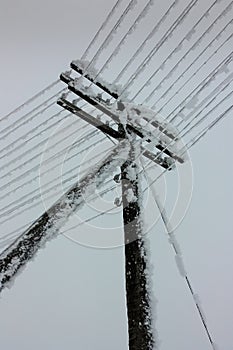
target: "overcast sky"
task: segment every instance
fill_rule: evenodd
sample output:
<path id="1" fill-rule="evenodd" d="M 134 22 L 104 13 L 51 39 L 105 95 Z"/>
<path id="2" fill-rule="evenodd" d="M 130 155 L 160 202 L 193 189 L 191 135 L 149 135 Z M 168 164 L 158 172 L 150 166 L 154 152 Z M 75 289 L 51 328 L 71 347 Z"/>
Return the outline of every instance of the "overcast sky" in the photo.
<path id="1" fill-rule="evenodd" d="M 85 349 L 106 350 L 127 350 L 127 328 L 125 302 L 123 251 L 122 247 L 111 249 L 95 249 L 76 243 L 62 235 L 55 240 L 49 243 L 26 268 L 16 280 L 11 289 L 3 292 L 0 299 L 0 347 L 5 350 L 42 350 Z M 176 230 L 177 238 L 181 246 L 185 263 L 196 293 L 200 296 L 211 334 L 221 350 L 233 350 L 233 335 L 231 330 L 233 322 L 233 304 L 231 299 L 233 292 L 233 285 L 231 273 L 233 264 L 232 245 L 232 162 L 232 134 L 233 121 L 231 115 L 205 137 L 191 152 L 191 161 L 194 173 L 192 198 L 189 208 L 182 222 Z M 67 70 L 71 60 L 80 57 L 113 4 L 113 0 L 60 1 L 0 0 L 0 34 L 1 50 L 0 81 L 1 101 L 0 114 L 4 115 L 57 78 L 61 72 Z M 174 254 L 168 241 L 161 221 L 150 231 L 151 257 L 154 268 L 154 291 L 157 301 L 157 326 L 161 350 L 177 349 L 182 350 L 211 349 L 189 292 L 175 265 Z M 168 190 L 173 186 L 174 182 L 169 174 L 166 185 Z M 230 2 L 223 0 L 222 6 Z M 169 190 L 166 198 L 169 204 Z"/>

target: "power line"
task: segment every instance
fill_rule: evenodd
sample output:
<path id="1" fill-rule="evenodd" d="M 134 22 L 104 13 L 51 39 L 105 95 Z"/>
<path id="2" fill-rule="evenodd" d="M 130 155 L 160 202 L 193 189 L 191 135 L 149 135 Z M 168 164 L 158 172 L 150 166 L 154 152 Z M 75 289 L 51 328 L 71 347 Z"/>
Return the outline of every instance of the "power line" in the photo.
<path id="1" fill-rule="evenodd" d="M 12 169 L 11 169 L 10 173 L 8 172 L 0 177 L 0 179 L 3 179 L 9 176 L 14 172 L 20 168 L 24 167 L 33 161 L 41 155 L 43 151 L 39 152 L 35 155 L 21 164 Z M 30 149 L 27 150 L 22 154 L 9 161 L 9 162 L 4 164 L 1 169 L 2 170 L 9 167 L 10 165 L 15 163 L 33 150 L 37 148 L 39 144 L 44 144 L 44 140 Z M 63 141 L 67 140 L 67 137 L 70 137 L 75 134 L 79 131 L 85 129 L 88 125 L 84 124 L 86 125 L 83 126 L 79 129 L 75 129 L 75 130 L 72 128 L 72 132 L 68 135 L 66 135 L 60 140 L 53 144 L 45 150 L 46 153 L 50 151 L 60 144 Z M 78 124 L 82 121 L 78 120 L 77 119 L 76 123 L 72 123 L 66 127 L 67 129 L 72 127 L 72 124 Z M 47 141 L 46 139 L 45 142 Z"/>
<path id="2" fill-rule="evenodd" d="M 0 187 L 0 190 L 4 189 L 8 187 L 19 180 L 23 178 L 29 174 L 37 170 L 39 170 L 38 169 L 40 165 L 37 165 L 26 171 L 25 172 L 14 179 L 8 182 L 4 185 Z M 43 164 L 47 164 L 53 161 L 59 157 L 64 155 L 64 151 L 69 150 L 71 146 L 67 146 L 66 148 L 59 152 L 55 155 L 50 157 L 43 162 Z M 79 146 L 80 142 L 82 142 L 84 141 L 83 137 L 82 140 L 80 140 L 74 143 L 72 146 L 73 147 Z M 95 130 L 91 132 L 90 132 L 88 136 L 92 136 L 95 134 L 97 134 L 97 131 Z M 85 125 L 85 127 L 88 127 L 88 125 Z M 81 150 L 80 152 L 82 152 Z"/>
<path id="3" fill-rule="evenodd" d="M 180 271 L 182 268 L 181 275 L 185 280 L 187 286 L 192 296 L 195 305 L 199 315 L 201 321 L 205 331 L 208 339 L 213 349 L 214 350 L 215 350 L 215 345 L 211 335 L 206 321 L 202 310 L 193 289 L 191 281 L 185 268 L 184 263 L 182 258 L 182 254 L 175 237 L 172 227 L 169 226 L 169 220 L 166 214 L 165 208 L 164 208 L 160 202 L 159 198 L 156 193 L 154 188 L 153 185 L 150 188 L 154 201 L 158 208 L 163 222 L 165 227 L 166 232 L 169 238 L 170 243 L 175 253 L 175 257 L 177 257 L 177 265 Z M 148 173 L 147 173 L 146 177 L 147 176 L 150 182 L 152 182 Z M 180 268 L 178 264 L 182 265 L 180 266 Z"/>
<path id="4" fill-rule="evenodd" d="M 94 56 L 91 61 L 88 65 L 86 69 L 86 70 L 95 64 L 98 59 L 98 58 L 104 47 L 106 47 L 112 39 L 113 34 L 116 32 L 120 25 L 123 21 L 130 10 L 132 10 L 137 1 L 138 0 L 130 0 L 129 4 L 128 5 L 120 16 L 116 23 L 109 33 L 100 47 Z"/>
<path id="5" fill-rule="evenodd" d="M 25 208 L 18 212 L 17 212 L 13 215 L 8 217 L 0 222 L 0 225 L 4 224 L 4 223 L 9 221 L 29 210 L 41 204 L 41 201 L 37 201 L 36 203 L 29 206 L 30 207 Z M 44 200 L 46 200 L 46 201 L 55 197 L 56 196 L 61 194 L 60 190 L 46 197 Z M 112 186 L 106 190 L 103 191 L 98 194 L 100 194 L 102 195 L 111 191 L 116 187 L 116 183 L 114 186 Z M 21 209 L 21 208 L 26 205 L 18 205 L 10 211 L 9 210 L 9 214 L 14 213 L 12 212 L 17 211 L 17 209 Z M 92 195 L 94 196 L 89 199 L 92 200 L 96 199 L 100 196 L 98 195 Z M 67 191 L 70 187 L 70 185 L 64 187 L 64 191 Z M 35 195 L 35 199 L 39 198 L 42 195 L 40 194 L 36 196 Z M 54 186 L 53 189 L 56 189 L 57 186 Z M 113 180 L 111 179 L 109 182 L 110 182 Z M 47 191 L 44 192 L 47 193 Z M 68 182 L 67 180 L 66 182 Z M 64 182 L 65 184 L 65 181 Z M 34 201 L 34 198 L 33 199 Z"/>
<path id="6" fill-rule="evenodd" d="M 143 61 L 138 67 L 128 80 L 126 84 L 124 86 L 123 92 L 127 90 L 133 83 L 138 76 L 143 73 L 144 70 L 155 54 L 160 48 L 169 38 L 170 36 L 173 32 L 180 24 L 189 13 L 196 4 L 197 4 L 198 0 L 192 0 L 189 4 L 183 11 L 181 15 L 177 18 L 166 32 L 159 41 L 149 53 Z"/>
<path id="7" fill-rule="evenodd" d="M 39 115 L 43 113 L 47 110 L 52 106 L 56 104 L 56 101 L 55 101 L 51 103 L 40 111 L 30 117 L 31 118 L 25 119 L 29 116 L 41 107 L 42 107 L 56 97 L 60 96 L 61 92 L 67 89 L 65 88 L 64 88 L 44 102 L 37 106 L 32 110 L 28 112 L 28 113 L 24 115 L 18 120 L 14 122 L 10 125 L 0 131 L 0 135 L 1 134 L 5 132 L 7 133 L 1 137 L 1 139 L 5 139 L 7 137 L 12 133 L 22 126 L 23 126 L 34 119 Z M 22 122 L 20 121 L 25 120 Z M 13 130 L 9 130 L 12 129 L 13 127 Z"/>
<path id="8" fill-rule="evenodd" d="M 48 169 L 47 169 L 34 177 L 33 178 L 26 181 L 22 184 L 15 188 L 9 191 L 2 196 L 0 197 L 0 201 L 1 200 L 7 197 L 11 194 L 16 192 L 17 190 L 21 189 L 27 185 L 34 181 L 40 177 L 41 178 L 45 175 L 52 171 L 59 166 L 63 164 L 76 157 L 83 152 L 88 149 L 89 149 L 89 146 L 80 151 L 80 152 L 74 154 L 66 158 L 64 161 L 60 162 L 59 162 L 52 167 Z M 20 176 L 9 183 L 2 187 L 0 189 L 3 189 L 10 186 L 16 180 L 18 181 L 28 175 L 28 171 Z M 90 133 L 86 134 L 86 137 L 91 136 L 93 136 L 97 134 L 97 131 L 93 131 Z M 106 138 L 103 138 L 94 143 L 93 146 L 97 145 L 98 143 L 103 141 Z M 52 162 L 54 158 L 55 157 L 51 157 L 50 161 L 48 163 Z M 58 158 L 63 154 L 59 154 L 59 156 L 55 158 Z M 80 166 L 83 164 L 82 162 Z M 80 144 L 76 145 L 79 146 L 79 145 Z"/>
<path id="9" fill-rule="evenodd" d="M 36 94 L 27 100 L 21 105 L 19 106 L 15 109 L 1 118 L 0 121 L 7 120 L 10 116 L 15 114 L 28 105 L 47 92 L 54 87 L 59 83 L 60 83 L 60 79 L 58 79 L 53 82 Z M 111 10 L 110 11 L 105 20 L 99 29 L 90 43 L 82 56 L 82 59 L 85 59 L 89 51 L 96 41 L 101 31 L 105 28 L 107 24 L 110 20 L 114 13 L 117 9 L 122 1 L 123 0 L 118 0 Z M 63 91 L 65 90 L 64 88 Z"/>
<path id="10" fill-rule="evenodd" d="M 60 81 L 59 79 L 50 84 L 45 88 L 30 98 L 25 102 L 21 105 L 19 106 L 15 109 L 0 119 L 0 121 L 6 120 L 7 119 L 12 115 L 16 114 L 18 112 L 26 106 L 31 103 L 38 98 L 58 84 Z"/>
<path id="11" fill-rule="evenodd" d="M 153 36 L 158 30 L 162 23 L 164 23 L 164 22 L 169 15 L 172 9 L 178 4 L 178 0 L 175 0 L 170 6 L 163 16 L 161 17 L 159 21 L 154 27 L 152 30 L 144 40 L 142 44 L 139 47 L 134 54 L 130 59 L 125 65 L 114 80 L 114 84 L 119 81 L 119 80 L 127 69 L 128 69 L 131 64 L 142 50 L 143 50 L 146 44 Z"/>
<path id="12" fill-rule="evenodd" d="M 92 40 L 83 54 L 81 59 L 84 60 L 85 60 L 88 55 L 89 52 L 91 48 L 94 44 L 99 36 L 102 30 L 103 31 L 107 24 L 110 20 L 114 14 L 114 13 L 117 9 L 122 1 L 123 0 L 118 0 L 108 14 L 106 18 L 99 29 L 96 33 Z"/>
<path id="13" fill-rule="evenodd" d="M 140 22 L 145 16 L 155 0 L 149 0 L 143 9 L 139 14 L 133 23 L 128 30 L 114 50 L 102 67 L 98 72 L 98 73 L 95 77 L 96 80 L 100 74 L 106 69 L 113 58 L 119 51 L 122 46 L 125 42 L 126 38 L 131 34 L 132 34 Z"/>
<path id="14" fill-rule="evenodd" d="M 56 177 L 55 177 L 45 184 L 43 184 L 43 189 L 47 188 L 48 186 L 52 184 L 52 186 L 42 192 L 40 188 L 37 189 L 25 194 L 23 196 L 0 209 L 1 213 L 0 218 L 5 216 L 9 213 L 15 210 L 14 208 L 20 208 L 25 205 L 32 202 L 34 200 L 56 188 L 61 184 L 61 177 L 60 175 Z M 79 164 L 65 172 L 62 176 L 70 175 L 74 170 L 76 170 L 86 164 L 89 164 L 92 160 L 96 159 L 106 151 L 102 149 L 102 151 L 95 155 L 89 159 Z M 69 182 L 74 179 L 77 179 L 77 175 L 79 176 L 84 173 L 87 172 L 87 169 L 84 169 L 66 179 L 62 179 L 62 185 L 65 183 Z M 106 139 L 102 138 L 92 145 L 87 148 L 85 148 L 89 150 L 94 147 L 95 147 L 97 143 L 98 145 Z M 39 195 L 35 195 L 35 191 L 39 191 Z M 55 180 L 60 180 L 59 182 L 54 184 Z M 9 196 L 8 192 L 4 197 Z M 19 203 L 20 203 L 20 206 L 14 206 Z M 23 202 L 24 198 L 25 199 L 27 200 Z M 33 197 L 29 196 L 33 195 Z M 77 154 L 74 155 L 77 156 Z"/>
<path id="15" fill-rule="evenodd" d="M 187 104 L 187 99 L 189 103 L 191 99 L 195 96 L 195 97 L 209 85 L 217 75 L 221 73 L 223 68 L 227 67 L 228 64 L 232 61 L 233 57 L 233 51 L 231 51 L 231 52 L 227 57 L 222 60 L 220 64 L 217 65 L 206 78 L 203 79 L 189 94 L 180 104 L 176 106 L 174 110 L 169 113 L 166 119 L 170 118 L 170 122 L 172 122 L 178 115 L 178 114 L 182 112 L 185 107 L 185 104 Z M 173 114 L 176 112 L 175 116 Z"/>
<path id="16" fill-rule="evenodd" d="M 142 86 L 137 92 L 132 99 L 134 100 L 152 80 L 156 75 L 166 64 L 174 54 L 175 53 L 179 51 L 185 41 L 190 39 L 192 35 L 195 31 L 196 29 L 202 21 L 202 20 L 206 18 L 206 14 L 208 14 L 211 9 L 219 2 L 219 0 L 215 0 L 211 5 L 199 19 L 195 24 L 188 32 L 179 43 L 172 51 L 165 60 L 163 60 L 162 64 L 156 69 Z M 149 95 L 142 103 L 143 105 L 146 101 L 147 103 L 153 95 L 154 94 L 154 90 L 152 90 L 152 91 Z"/>
<path id="17" fill-rule="evenodd" d="M 163 99 L 173 87 L 188 71 L 198 60 L 207 50 L 207 49 L 211 47 L 216 40 L 218 41 L 229 25 L 233 24 L 233 20 L 229 21 L 226 25 L 202 51 L 195 58 L 188 66 L 178 77 L 173 83 L 169 85 L 169 87 L 154 103 L 152 107 L 152 109 L 154 109 L 159 100 Z M 187 57 L 190 52 L 194 51 L 194 50 L 200 42 L 205 36 L 212 29 L 215 24 L 213 22 L 201 36 L 181 58 L 176 64 L 165 76 L 153 90 L 153 92 L 156 92 L 162 85 L 166 80 L 168 80 L 179 66 L 182 61 Z M 167 102 L 166 100 L 166 104 L 170 102 L 172 99 L 185 85 L 181 85 L 183 86 L 177 90 Z M 200 66 L 202 67 L 216 54 L 215 50 L 214 53 Z M 187 84 L 189 82 L 191 78 L 196 75 L 196 70 L 193 75 L 193 76 L 186 81 Z M 161 108 L 160 110 L 164 109 L 165 103 Z M 218 17 L 218 21 L 222 15 L 222 14 Z M 217 51 L 218 52 L 219 48 Z"/>

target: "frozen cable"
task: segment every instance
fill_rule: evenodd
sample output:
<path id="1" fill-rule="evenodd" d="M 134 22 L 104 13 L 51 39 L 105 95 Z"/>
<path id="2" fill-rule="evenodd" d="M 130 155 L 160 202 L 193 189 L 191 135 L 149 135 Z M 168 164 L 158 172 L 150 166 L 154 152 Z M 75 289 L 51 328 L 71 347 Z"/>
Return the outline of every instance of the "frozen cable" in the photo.
<path id="1" fill-rule="evenodd" d="M 169 220 L 166 213 L 165 209 L 162 205 L 156 192 L 153 186 L 150 187 L 154 201 L 158 208 L 161 215 L 162 220 L 164 224 L 166 232 L 169 237 L 169 241 L 175 253 L 176 263 L 182 277 L 184 278 L 188 288 L 192 296 L 195 305 L 199 315 L 201 321 L 206 333 L 208 339 L 211 345 L 213 350 L 215 350 L 215 344 L 208 328 L 206 319 L 203 312 L 200 304 L 192 286 L 190 279 L 185 268 L 181 250 L 176 240 L 175 235 L 172 229 L 172 227 L 170 227 Z M 147 176 L 150 182 L 152 182 L 149 175 L 147 173 L 146 177 Z"/>
<path id="2" fill-rule="evenodd" d="M 8 182 L 4 185 L 0 187 L 0 190 L 3 190 L 10 186 L 14 183 L 25 177 L 33 172 L 34 172 L 39 169 L 40 165 L 37 165 L 26 171 L 22 174 L 18 176 L 12 180 Z M 71 146 L 67 146 L 66 148 L 59 152 L 55 155 L 47 159 L 46 160 L 43 164 L 47 164 L 62 156 L 64 156 L 64 152 L 69 150 Z M 86 135 L 80 140 L 79 140 L 72 145 L 72 150 L 74 146 L 76 147 L 80 145 L 80 142 L 84 142 L 87 135 Z M 95 130 L 91 132 L 90 131 L 89 136 L 91 136 L 97 134 L 97 130 Z M 88 124 L 84 126 L 88 128 Z M 82 152 L 81 150 L 80 152 Z"/>
<path id="3" fill-rule="evenodd" d="M 143 61 L 137 68 L 135 71 L 128 80 L 124 86 L 123 91 L 124 92 L 133 84 L 135 80 L 139 75 L 143 73 L 144 70 L 155 54 L 169 38 L 174 31 L 180 24 L 189 13 L 196 4 L 197 4 L 198 0 L 192 0 L 189 4 L 184 10 L 181 15 L 180 15 L 166 32 L 160 40 L 155 46 L 149 53 Z"/>
<path id="4" fill-rule="evenodd" d="M 99 71 L 95 78 L 96 80 L 100 74 L 106 69 L 113 58 L 119 51 L 121 47 L 125 42 L 126 38 L 131 34 L 133 33 L 137 26 L 147 13 L 150 7 L 151 7 L 155 0 L 149 0 L 148 2 L 140 13 L 135 20 L 131 26 L 121 40 L 110 56 Z"/>
<path id="5" fill-rule="evenodd" d="M 136 3 L 137 0 L 130 0 L 130 2 L 114 26 L 105 39 L 101 46 L 96 53 L 89 64 L 88 65 L 86 69 L 87 70 L 90 66 L 94 66 L 94 65 L 97 60 L 103 49 L 110 41 L 114 32 L 116 32 L 119 27 L 125 18 L 128 13 L 133 7 Z"/>
<path id="6" fill-rule="evenodd" d="M 28 193 L 17 199 L 0 209 L 1 215 L 0 213 L 0 218 L 6 216 L 10 213 L 16 209 L 20 208 L 20 207 L 32 202 L 33 201 L 43 195 L 46 194 L 54 189 L 56 189 L 62 182 L 62 185 L 76 178 L 87 171 L 87 169 L 84 169 L 67 178 L 68 179 L 62 179 L 63 176 L 69 175 L 75 170 L 77 171 L 79 168 L 85 164 L 89 164 L 92 160 L 96 160 L 98 156 L 103 154 L 106 150 L 102 150 L 102 151 L 89 159 L 79 164 L 65 172 L 65 173 L 54 178 L 45 184 L 43 184 L 43 188 L 44 191 L 42 193 L 40 187 Z M 97 143 L 98 145 L 106 139 L 102 138 L 95 143 L 90 146 L 88 146 L 88 151 L 89 149 L 95 147 Z M 38 192 L 39 190 L 39 195 L 35 195 L 35 192 Z M 5 197 L 10 195 L 8 193 L 3 196 Z M 15 205 L 20 203 L 20 206 L 15 206 Z M 50 188 L 49 185 L 53 185 Z M 59 180 L 57 183 L 55 181 Z M 46 187 L 48 189 L 44 190 Z M 29 196 L 33 195 L 33 197 Z"/>
<path id="7" fill-rule="evenodd" d="M 156 24 L 152 30 L 144 40 L 142 43 L 131 58 L 130 59 L 125 65 L 119 73 L 113 82 L 114 84 L 119 81 L 119 80 L 123 75 L 125 71 L 127 71 L 128 68 L 138 55 L 144 48 L 147 43 L 154 35 L 158 30 L 161 25 L 166 19 L 170 13 L 173 8 L 178 4 L 178 0 L 175 0 L 170 6 L 163 16 L 161 18 L 157 24 Z"/>
<path id="8" fill-rule="evenodd" d="M 108 14 L 106 18 L 99 29 L 96 33 L 94 37 L 91 41 L 87 48 L 83 54 L 81 59 L 84 60 L 85 60 L 88 55 L 89 52 L 91 48 L 94 44 L 99 36 L 99 35 L 103 30 L 106 26 L 108 22 L 109 22 L 111 18 L 114 14 L 117 9 L 122 1 L 123 0 L 117 0 L 115 4 Z"/>
<path id="9" fill-rule="evenodd" d="M 58 79 L 36 94 L 30 98 L 21 105 L 6 115 L 4 117 L 0 118 L 0 121 L 3 121 L 7 119 L 12 115 L 16 114 L 18 112 L 26 106 L 31 103 L 38 98 L 55 86 L 61 81 Z"/>
<path id="10" fill-rule="evenodd" d="M 19 190 L 36 180 L 40 177 L 41 178 L 45 175 L 52 171 L 59 166 L 65 163 L 74 158 L 78 155 L 85 151 L 85 150 L 89 149 L 90 146 L 88 146 L 80 151 L 71 155 L 61 162 L 59 162 L 52 167 L 48 169 L 47 169 L 34 177 L 28 180 L 27 180 L 17 187 L 9 191 L 2 196 L 0 197 L 0 201 L 1 200 L 7 197 L 11 194 L 14 193 Z M 14 180 L 2 187 L 0 189 L 4 189 L 4 188 L 8 187 L 14 183 L 16 179 L 14 179 Z M 28 170 L 27 172 L 19 176 L 17 180 L 19 180 L 27 176 L 28 174 Z M 98 143 L 106 139 L 104 138 L 94 143 L 94 146 Z M 90 135 L 91 134 L 93 136 L 97 134 L 97 131 L 88 134 Z M 80 166 L 82 165 L 87 162 L 84 162 L 79 165 Z M 52 157 L 51 156 L 51 160 L 52 162 L 54 158 Z M 60 156 L 56 157 L 56 158 L 60 158 L 58 157 Z M 85 136 L 88 137 L 88 135 Z M 79 146 L 79 144 L 76 145 Z"/>
<path id="11" fill-rule="evenodd" d="M 8 136 L 22 126 L 23 126 L 34 119 L 52 106 L 56 104 L 56 101 L 54 101 L 47 106 L 43 109 L 35 114 L 34 114 L 29 118 L 27 119 L 28 115 L 29 116 L 36 111 L 41 107 L 42 107 L 52 100 L 56 97 L 58 97 L 62 91 L 66 90 L 68 88 L 63 88 L 63 89 L 39 105 L 35 107 L 35 108 L 24 115 L 19 119 L 7 127 L 1 130 L 0 133 L 1 134 L 5 132 L 7 133 L 0 138 L 2 139 L 6 138 Z M 23 121 L 23 122 L 20 121 L 24 120 Z"/>
<path id="12" fill-rule="evenodd" d="M 146 86 L 151 83 L 152 79 L 155 77 L 158 72 L 164 68 L 167 62 L 171 59 L 173 55 L 181 49 L 183 44 L 186 40 L 190 40 L 191 36 L 195 33 L 196 29 L 209 12 L 219 1 L 220 0 L 215 0 L 214 2 L 199 19 L 183 38 L 175 48 L 162 63 L 151 75 L 147 80 L 137 92 L 132 99 L 134 100 L 143 90 Z M 149 95 L 142 103 L 143 104 L 147 103 L 152 97 L 154 94 L 155 90 L 153 89 Z"/>
<path id="13" fill-rule="evenodd" d="M 195 58 L 188 66 L 178 77 L 167 89 L 154 103 L 151 109 L 155 108 L 157 103 L 162 99 L 172 90 L 173 86 L 177 84 L 180 80 L 197 61 L 213 44 L 214 42 L 219 40 L 219 39 L 225 31 L 228 26 L 233 24 L 233 20 L 229 21 L 226 25 L 211 41 Z M 166 80 L 168 80 L 179 66 L 182 61 L 187 57 L 190 52 L 194 51 L 194 50 L 199 43 L 205 36 L 212 29 L 215 24 L 215 22 L 214 21 L 201 36 L 181 58 L 175 65 L 165 76 L 154 89 L 153 92 L 156 92 L 162 85 Z M 196 70 L 191 77 L 191 78 L 187 79 L 185 84 L 184 84 L 170 97 L 168 101 L 166 101 L 166 104 L 170 102 L 175 95 L 179 93 L 179 92 L 190 80 L 196 73 L 197 75 Z M 214 52 L 204 63 L 205 64 L 216 54 L 215 51 Z M 160 111 L 165 107 L 165 103 L 160 109 L 159 111 Z M 218 52 L 222 45 L 217 49 L 217 53 Z M 220 18 L 222 14 L 218 17 L 218 19 Z M 201 64 L 201 69 L 203 66 L 203 64 Z M 226 42 L 225 40 L 223 44 L 227 43 Z M 230 39 L 229 37 L 227 41 Z"/>

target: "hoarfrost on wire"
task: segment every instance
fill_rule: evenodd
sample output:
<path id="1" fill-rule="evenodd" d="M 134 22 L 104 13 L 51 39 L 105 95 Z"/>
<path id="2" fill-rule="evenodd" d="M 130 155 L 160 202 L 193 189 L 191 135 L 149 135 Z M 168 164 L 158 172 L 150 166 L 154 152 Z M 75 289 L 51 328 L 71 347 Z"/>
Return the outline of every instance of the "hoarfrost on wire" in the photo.
<path id="1" fill-rule="evenodd" d="M 61 227 L 65 224 L 69 217 L 80 205 L 84 205 L 84 200 L 82 194 L 92 195 L 95 188 L 100 186 L 104 181 L 108 177 L 113 174 L 117 166 L 121 166 L 122 162 L 128 158 L 129 146 L 127 141 L 122 141 L 103 162 L 99 162 L 92 170 L 87 177 L 83 178 L 80 183 L 80 189 L 76 194 L 77 198 L 71 191 L 74 190 L 74 187 L 50 208 L 47 212 L 49 218 L 43 230 L 44 232 L 39 242 L 35 242 L 35 244 L 31 246 L 30 256 L 25 258 L 23 254 L 25 249 L 27 249 L 28 240 L 30 235 L 30 230 L 32 226 L 21 236 L 14 241 L 11 246 L 1 253 L 0 258 L 0 265 L 3 264 L 3 267 L 6 267 L 5 271 L 0 273 L 0 290 L 5 286 L 12 282 L 22 269 L 22 268 L 32 256 L 35 256 L 38 249 L 43 248 L 48 241 L 57 236 Z M 6 262 L 5 260 L 14 249 L 18 250 L 21 255 Z M 9 282 L 6 282 L 5 278 L 9 278 Z"/>

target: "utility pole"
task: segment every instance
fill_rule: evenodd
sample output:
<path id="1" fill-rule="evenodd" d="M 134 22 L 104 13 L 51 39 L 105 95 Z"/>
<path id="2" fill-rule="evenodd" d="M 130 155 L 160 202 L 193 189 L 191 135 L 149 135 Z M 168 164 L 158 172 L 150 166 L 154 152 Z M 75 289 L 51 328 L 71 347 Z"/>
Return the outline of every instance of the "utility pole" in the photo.
<path id="1" fill-rule="evenodd" d="M 125 270 L 126 304 L 127 306 L 128 328 L 128 342 L 129 350 L 152 350 L 156 341 L 153 328 L 152 299 L 150 293 L 150 277 L 148 256 L 143 235 L 142 204 L 142 199 L 141 185 L 139 175 L 139 167 L 137 163 L 141 154 L 163 168 L 169 169 L 172 162 L 177 161 L 183 164 L 184 160 L 170 148 L 168 144 L 164 144 L 158 140 L 155 142 L 153 134 L 136 123 L 128 115 L 122 124 L 122 114 L 125 113 L 125 104 L 120 99 L 119 95 L 101 82 L 99 82 L 78 66 L 77 62 L 73 61 L 70 66 L 75 72 L 79 74 L 79 78 L 73 79 L 70 74 L 64 73 L 60 74 L 60 79 L 67 84 L 69 90 L 73 93 L 87 102 L 108 117 L 118 125 L 119 138 L 124 138 L 129 142 L 130 148 L 127 160 L 122 164 L 120 174 L 115 181 L 121 180 L 124 232 Z M 114 129 L 104 131 L 105 125 L 101 120 L 96 121 L 95 117 L 89 116 L 72 102 L 63 97 L 58 100 L 58 104 L 67 110 L 75 114 L 111 137 L 117 139 Z M 150 121 L 147 116 L 140 115 L 140 117 L 150 124 L 169 140 L 175 140 L 176 136 L 168 129 L 157 120 Z M 153 142 L 154 148 L 160 151 L 155 153 L 141 144 L 143 141 L 149 143 Z M 91 91 L 90 93 L 87 86 L 91 84 Z M 141 113 L 136 105 L 135 111 Z M 112 104 L 109 103 L 110 99 L 114 101 Z M 82 83 L 78 80 L 82 76 Z"/>
<path id="2" fill-rule="evenodd" d="M 125 274 L 126 296 L 128 323 L 128 342 L 130 350 L 152 350 L 155 342 L 154 335 L 152 330 L 153 324 L 152 306 L 148 288 L 148 263 L 143 238 L 142 215 L 141 211 L 142 201 L 142 193 L 140 193 L 139 170 L 136 160 L 136 155 L 134 145 L 132 142 L 129 154 L 129 159 L 121 166 L 122 199 L 123 211 L 125 254 Z"/>
<path id="3" fill-rule="evenodd" d="M 140 112 L 139 106 L 133 108 L 134 112 L 162 134 L 164 138 L 156 139 L 151 131 L 136 123 L 126 108 L 127 104 L 121 101 L 119 95 L 101 82 L 97 81 L 78 66 L 76 62 L 71 62 L 71 68 L 78 74 L 78 78 L 71 78 L 70 74 L 62 73 L 59 78 L 68 86 L 70 91 L 102 113 L 108 118 L 108 122 L 103 122 L 94 115 L 88 113 L 76 105 L 74 101 L 67 100 L 66 96 L 61 96 L 57 102 L 60 106 L 69 111 L 110 137 L 119 142 L 112 153 L 108 156 L 78 183 L 73 186 L 65 195 L 46 212 L 22 235 L 0 255 L 0 292 L 11 279 L 35 254 L 40 247 L 51 238 L 56 236 L 68 217 L 84 203 L 83 195 L 92 185 L 100 186 L 103 181 L 120 166 L 120 178 L 122 189 L 122 196 L 124 231 L 125 255 L 125 274 L 129 343 L 129 350 L 152 350 L 155 342 L 153 331 L 153 321 L 152 308 L 149 287 L 149 278 L 147 255 L 143 234 L 142 213 L 142 195 L 139 174 L 138 158 L 142 155 L 165 169 L 170 169 L 170 165 L 175 161 L 183 163 L 183 159 L 164 140 L 175 140 L 176 136 L 157 120 L 151 120 Z M 118 130 L 110 126 L 111 121 L 118 125 Z M 89 90 L 90 82 L 94 87 L 94 92 Z M 147 148 L 146 144 L 152 144 L 151 148 Z M 82 84 L 78 81 L 82 76 Z M 123 123 L 122 115 L 126 117 Z M 108 101 L 115 100 L 112 104 Z"/>

